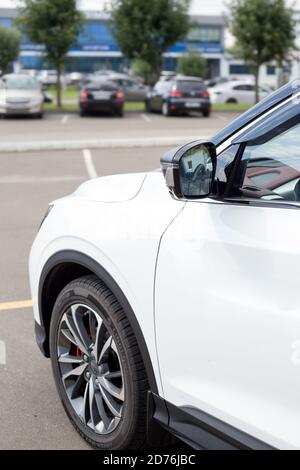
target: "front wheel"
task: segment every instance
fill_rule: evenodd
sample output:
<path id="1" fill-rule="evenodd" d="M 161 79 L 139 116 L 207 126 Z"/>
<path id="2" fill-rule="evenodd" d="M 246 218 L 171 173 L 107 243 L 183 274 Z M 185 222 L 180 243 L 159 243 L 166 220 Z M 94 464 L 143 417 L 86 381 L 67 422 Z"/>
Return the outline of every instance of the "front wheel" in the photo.
<path id="1" fill-rule="evenodd" d="M 227 98 L 226 104 L 238 104 L 238 103 L 237 99 L 233 98 L 229 98 L 228 100 Z"/>
<path id="2" fill-rule="evenodd" d="M 96 276 L 85 276 L 68 284 L 59 295 L 55 304 L 52 316 L 50 331 L 50 348 L 53 373 L 59 395 L 71 422 L 84 439 L 94 447 L 105 450 L 138 449 L 142 447 L 146 440 L 147 412 L 147 393 L 149 386 L 143 362 L 134 333 L 122 308 L 114 296 Z"/>

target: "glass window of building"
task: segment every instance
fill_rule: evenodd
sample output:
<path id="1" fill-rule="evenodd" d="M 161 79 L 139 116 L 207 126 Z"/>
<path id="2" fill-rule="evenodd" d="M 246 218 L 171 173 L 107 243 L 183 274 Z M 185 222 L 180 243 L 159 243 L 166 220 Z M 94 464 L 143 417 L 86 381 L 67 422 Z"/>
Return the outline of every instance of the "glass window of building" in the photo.
<path id="1" fill-rule="evenodd" d="M 221 28 L 216 26 L 206 26 L 194 25 L 190 30 L 187 36 L 187 42 L 214 43 L 220 43 L 221 41 Z"/>

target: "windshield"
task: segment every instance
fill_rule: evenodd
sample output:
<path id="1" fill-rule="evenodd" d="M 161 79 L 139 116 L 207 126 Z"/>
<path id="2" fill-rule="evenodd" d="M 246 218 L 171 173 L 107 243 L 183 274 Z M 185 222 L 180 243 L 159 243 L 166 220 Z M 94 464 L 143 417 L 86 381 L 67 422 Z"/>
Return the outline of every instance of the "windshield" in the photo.
<path id="1" fill-rule="evenodd" d="M 2 87 L 7 89 L 8 90 L 37 90 L 40 86 L 38 81 L 34 78 L 33 77 L 21 76 L 6 76 L 8 77 L 3 77 L 2 82 Z"/>

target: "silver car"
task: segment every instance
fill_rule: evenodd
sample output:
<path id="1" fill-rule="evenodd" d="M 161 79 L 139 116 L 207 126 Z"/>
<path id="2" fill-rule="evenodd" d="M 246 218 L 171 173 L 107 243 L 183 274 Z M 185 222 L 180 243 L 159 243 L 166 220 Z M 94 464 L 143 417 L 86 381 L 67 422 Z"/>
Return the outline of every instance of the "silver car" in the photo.
<path id="1" fill-rule="evenodd" d="M 43 112 L 44 96 L 42 91 L 40 82 L 36 78 L 20 74 L 9 74 L 3 76 L 0 80 L 0 115 L 31 115 L 39 118 L 43 118 Z"/>

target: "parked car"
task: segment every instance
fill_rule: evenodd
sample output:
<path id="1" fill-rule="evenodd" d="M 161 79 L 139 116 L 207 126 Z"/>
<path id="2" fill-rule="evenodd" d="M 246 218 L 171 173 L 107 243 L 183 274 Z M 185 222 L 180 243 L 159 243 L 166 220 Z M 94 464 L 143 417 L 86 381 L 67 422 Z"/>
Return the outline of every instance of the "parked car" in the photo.
<path id="1" fill-rule="evenodd" d="M 95 77 L 104 76 L 108 76 L 113 74 L 116 73 L 115 71 L 107 69 L 103 70 L 99 70 L 92 73 L 92 76 Z"/>
<path id="2" fill-rule="evenodd" d="M 84 75 L 82 73 L 78 72 L 72 72 L 66 76 L 66 81 L 68 85 L 79 86 L 81 85 L 84 79 Z"/>
<path id="3" fill-rule="evenodd" d="M 222 85 L 217 85 L 213 88 L 209 88 L 209 91 L 211 98 L 212 103 L 217 103 L 221 104 L 230 103 L 253 104 L 255 101 L 255 86 L 253 82 L 241 81 L 234 80 L 227 83 L 223 83 Z M 259 86 L 259 92 L 260 100 L 264 98 L 270 94 L 270 88 L 266 86 Z"/>
<path id="4" fill-rule="evenodd" d="M 207 88 L 201 79 L 181 76 L 168 80 L 160 80 L 148 94 L 145 101 L 145 108 L 147 112 L 161 112 L 164 116 L 168 116 L 178 114 L 187 114 L 192 111 L 196 111 L 202 113 L 204 117 L 210 117 L 211 108 L 210 97 Z"/>
<path id="5" fill-rule="evenodd" d="M 43 118 L 43 112 L 44 96 L 39 81 L 35 78 L 28 75 L 16 74 L 8 74 L 1 77 L 0 82 L 0 116 L 15 115 L 29 115 L 40 118 Z"/>
<path id="6" fill-rule="evenodd" d="M 28 75 L 32 77 L 37 78 L 38 72 L 38 70 L 34 69 L 22 69 L 15 73 L 17 73 L 23 75 Z"/>
<path id="7" fill-rule="evenodd" d="M 149 90 L 149 87 L 143 84 L 141 80 L 137 78 L 134 78 L 124 74 L 114 73 L 106 73 L 105 75 L 101 75 L 94 76 L 93 81 L 98 80 L 102 80 L 109 81 L 115 84 L 119 89 L 123 91 L 126 101 L 144 101 L 147 94 Z"/>
<path id="8" fill-rule="evenodd" d="M 160 75 L 159 81 L 160 80 L 167 80 L 174 79 L 176 76 L 177 75 L 175 71 L 162 71 Z"/>
<path id="9" fill-rule="evenodd" d="M 106 113 L 108 112 L 120 117 L 123 117 L 124 101 L 124 94 L 115 84 L 110 81 L 99 80 L 95 80 L 88 83 L 82 90 L 80 94 L 80 99 L 79 103 L 80 107 L 80 115 L 83 117 L 92 113 Z"/>
<path id="10" fill-rule="evenodd" d="M 198 141 L 170 151 L 161 158 L 162 171 L 105 177 L 85 183 L 72 195 L 54 202 L 49 207 L 31 251 L 30 260 L 30 277 L 38 344 L 45 355 L 51 359 L 57 389 L 67 414 L 78 431 L 95 448 L 110 449 L 134 448 L 163 441 L 166 429 L 197 449 L 300 449 L 299 414 L 299 336 L 300 332 L 299 281 L 300 133 L 299 91 L 289 84 L 280 89 L 232 122 L 209 141 Z"/>
<path id="11" fill-rule="evenodd" d="M 47 87 L 56 86 L 57 82 L 57 74 L 56 70 L 42 70 L 38 73 L 37 77 L 44 87 Z M 67 81 L 66 77 L 62 76 L 61 77 L 61 83 L 64 87 L 65 86 L 67 85 Z"/>

